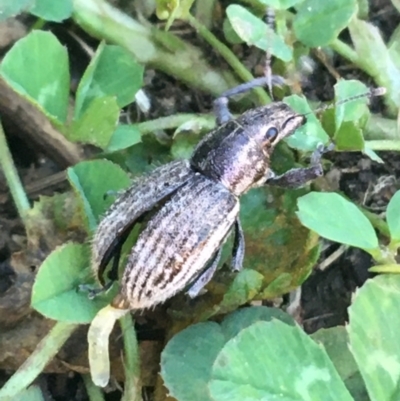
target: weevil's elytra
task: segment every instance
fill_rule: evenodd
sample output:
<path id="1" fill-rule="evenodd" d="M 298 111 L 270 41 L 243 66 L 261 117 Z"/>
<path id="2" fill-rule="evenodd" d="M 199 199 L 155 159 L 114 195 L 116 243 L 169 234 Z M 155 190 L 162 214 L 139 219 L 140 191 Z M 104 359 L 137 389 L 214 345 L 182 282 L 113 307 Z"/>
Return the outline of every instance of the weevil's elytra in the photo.
<path id="1" fill-rule="evenodd" d="M 122 246 L 121 241 L 118 241 L 128 227 L 132 228 L 133 226 L 144 213 L 152 209 L 157 202 L 161 201 L 187 182 L 195 174 L 191 169 L 188 161 L 176 161 L 159 168 L 149 177 L 144 177 L 136 182 L 128 189 L 120 195 L 108 210 L 98 226 L 92 242 L 92 268 L 104 286 L 102 275 L 106 266 L 114 255 L 112 251 L 115 245 Z"/>
<path id="2" fill-rule="evenodd" d="M 185 288 L 190 283 L 201 273 L 209 260 L 226 239 L 239 212 L 239 200 L 227 190 L 224 186 L 198 174 L 191 181 L 177 191 L 175 195 L 156 214 L 150 221 L 130 253 L 121 284 L 121 293 L 130 303 L 130 307 L 134 309 L 151 307 L 166 300 Z"/>
<path id="3" fill-rule="evenodd" d="M 276 178 L 270 169 L 270 156 L 276 144 L 282 139 L 290 135 L 305 122 L 304 116 L 294 112 L 289 106 L 279 101 L 272 104 L 247 111 L 236 119 L 228 121 L 212 131 L 201 140 L 189 161 L 176 161 L 156 169 L 148 176 L 136 182 L 117 199 L 104 216 L 93 239 L 92 254 L 92 269 L 98 274 L 100 282 L 104 283 L 103 275 L 106 265 L 114 258 L 112 275 L 115 276 L 122 245 L 133 226 L 145 213 L 150 212 L 158 205 L 159 209 L 152 216 L 130 252 L 121 283 L 119 296 L 113 302 L 113 306 L 133 309 L 150 308 L 166 300 L 191 285 L 188 292 L 194 297 L 211 278 L 218 264 L 220 254 L 219 250 L 232 231 L 236 232 L 232 254 L 232 268 L 237 270 L 241 269 L 244 252 L 244 239 L 239 220 L 239 197 L 250 189 L 268 183 L 300 185 L 322 173 L 320 167 L 314 166 L 304 169 L 296 169 Z"/>

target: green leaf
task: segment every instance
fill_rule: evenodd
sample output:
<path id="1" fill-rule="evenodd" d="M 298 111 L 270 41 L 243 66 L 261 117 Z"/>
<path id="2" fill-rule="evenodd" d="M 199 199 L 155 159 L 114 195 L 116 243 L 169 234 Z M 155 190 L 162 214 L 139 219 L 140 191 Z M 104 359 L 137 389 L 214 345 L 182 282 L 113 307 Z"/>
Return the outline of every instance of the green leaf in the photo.
<path id="1" fill-rule="evenodd" d="M 100 216 L 104 213 L 114 200 L 113 196 L 107 196 L 108 191 L 116 191 L 128 187 L 130 181 L 126 173 L 120 167 L 109 161 L 105 160 L 97 160 L 93 161 L 86 161 L 79 163 L 73 167 L 67 169 L 68 179 L 71 185 L 77 193 L 81 201 L 83 209 L 85 213 L 87 221 L 87 228 L 89 232 L 93 232 L 97 226 L 98 221 Z"/>
<path id="2" fill-rule="evenodd" d="M 225 18 L 223 24 L 223 32 L 226 40 L 231 44 L 236 44 L 243 43 L 243 40 L 238 36 L 236 32 L 233 28 L 228 18 Z"/>
<path id="3" fill-rule="evenodd" d="M 256 271 L 251 269 L 242 269 L 235 277 L 227 292 L 225 293 L 222 301 L 219 307 L 222 314 L 224 310 L 229 311 L 236 309 L 240 306 L 249 302 L 261 291 L 264 279 L 263 275 Z"/>
<path id="4" fill-rule="evenodd" d="M 138 175 L 149 172 L 154 169 L 156 165 L 167 163 L 171 161 L 170 152 L 170 148 L 159 143 L 154 135 L 146 135 L 142 137 L 142 142 L 126 150 L 126 156 L 123 161 L 123 162 L 132 174 Z"/>
<path id="5" fill-rule="evenodd" d="M 3 21 L 7 19 L 7 18 L 14 17 L 19 14 L 26 10 L 30 7 L 32 6 L 32 0 L 12 0 L 14 1 L 6 0 L 0 0 L 0 21 Z"/>
<path id="6" fill-rule="evenodd" d="M 113 152 L 125 149 L 134 145 L 141 142 L 141 135 L 139 129 L 134 125 L 119 125 L 114 132 L 106 148 L 106 152 Z"/>
<path id="7" fill-rule="evenodd" d="M 194 325 L 182 331 L 173 337 L 168 343 L 161 355 L 161 375 L 171 395 L 180 401 L 207 400 L 211 401 L 208 394 L 207 383 L 209 379 L 211 367 L 214 361 L 225 342 L 224 336 L 218 324 L 213 322 L 207 322 Z M 181 380 L 184 376 L 185 380 Z"/>
<path id="8" fill-rule="evenodd" d="M 352 121 L 347 121 L 342 123 L 339 129 L 336 133 L 334 138 L 334 142 L 337 150 L 344 151 L 360 151 L 364 150 L 364 140 L 361 129 L 355 126 Z"/>
<path id="9" fill-rule="evenodd" d="M 230 22 L 233 28 L 239 37 L 249 45 L 253 45 L 263 50 L 267 50 L 271 52 L 271 54 L 286 62 L 290 61 L 292 58 L 292 49 L 284 42 L 282 38 L 272 31 L 272 29 L 260 19 L 252 14 L 243 7 L 239 5 L 234 4 L 227 7 L 226 12 Z"/>
<path id="10" fill-rule="evenodd" d="M 367 104 L 370 98 L 369 96 L 364 96 L 358 99 L 348 100 L 359 95 L 367 95 L 369 92 L 366 86 L 362 82 L 355 80 L 341 80 L 334 86 L 336 103 L 341 102 L 345 102 L 335 107 L 335 116 L 336 130 L 339 130 L 343 122 L 354 122 L 359 120 L 365 116 L 369 117 L 369 111 Z"/>
<path id="11" fill-rule="evenodd" d="M 79 84 L 76 98 L 75 119 L 80 117 L 94 99 L 107 96 L 116 97 L 117 103 L 120 108 L 124 107 L 133 101 L 136 93 L 140 88 L 142 84 L 144 70 L 142 66 L 136 63 L 131 54 L 126 50 L 120 46 L 108 45 L 102 43 L 97 50 L 95 55 L 84 74 Z"/>
<path id="12" fill-rule="evenodd" d="M 108 304 L 111 299 L 111 295 L 105 296 L 98 296 L 93 300 L 89 300 L 87 293 L 78 291 L 78 285 L 92 281 L 93 275 L 89 268 L 90 262 L 90 246 L 70 243 L 55 249 L 45 260 L 38 271 L 32 291 L 32 298 L 31 303 L 32 307 L 40 313 L 48 318 L 64 322 L 79 323 L 88 323 L 92 320 L 99 310 Z"/>
<path id="13" fill-rule="evenodd" d="M 387 208 L 386 217 L 389 229 L 391 236 L 391 241 L 400 241 L 400 191 L 397 191 L 393 196 L 390 201 Z"/>
<path id="14" fill-rule="evenodd" d="M 75 120 L 68 129 L 66 135 L 69 140 L 76 142 L 91 144 L 99 147 L 104 150 L 108 145 L 117 126 L 120 114 L 120 110 L 115 97 L 99 97 L 92 100 L 88 107 L 78 120 Z"/>
<path id="15" fill-rule="evenodd" d="M 270 307 L 260 306 L 253 306 L 240 309 L 226 316 L 221 324 L 221 328 L 227 341 L 236 336 L 244 329 L 259 321 L 268 322 L 277 319 L 289 325 L 293 326 L 296 324 L 291 316 L 279 309 Z"/>
<path id="16" fill-rule="evenodd" d="M 295 401 L 332 400 L 351 401 L 352 398 L 344 385 L 325 351 L 316 344 L 297 326 L 290 326 L 278 320 L 273 320 L 269 322 L 258 322 L 243 330 L 226 344 L 219 354 L 214 364 L 209 384 L 209 388 L 213 401 L 269 400 Z"/>
<path id="17" fill-rule="evenodd" d="M 377 84 L 386 88 L 387 92 L 385 96 L 386 101 L 391 109 L 392 114 L 397 115 L 397 111 L 400 105 L 400 70 L 392 59 L 385 43 L 381 36 L 379 29 L 370 23 L 353 18 L 349 25 L 349 29 L 352 41 L 358 56 L 360 59 L 360 64 L 366 72 L 376 80 Z"/>
<path id="18" fill-rule="evenodd" d="M 372 226 L 369 221 L 355 205 L 336 193 L 322 193 L 312 192 L 298 199 L 298 210 L 297 215 L 303 225 L 316 232 L 327 239 L 352 246 L 358 247 L 367 251 L 379 248 L 377 236 Z"/>
<path id="19" fill-rule="evenodd" d="M 178 133 L 174 136 L 174 140 L 171 149 L 171 154 L 174 159 L 186 159 L 190 158 L 191 154 L 192 154 L 195 147 L 199 142 L 199 138 L 198 134 L 191 132 L 183 131 Z"/>
<path id="20" fill-rule="evenodd" d="M 72 0 L 56 0 L 58 1 L 50 0 L 35 0 L 35 3 L 33 7 L 29 12 L 34 15 L 47 21 L 60 22 L 70 17 L 73 9 Z"/>
<path id="21" fill-rule="evenodd" d="M 269 188 L 271 189 L 255 189 L 242 196 L 240 201 L 241 205 L 240 216 L 245 236 L 246 250 L 244 262 L 244 268 L 255 270 L 263 275 L 263 292 L 256 297 L 259 299 L 266 299 L 284 294 L 299 286 L 311 272 L 313 264 L 319 253 L 318 236 L 302 226 L 295 214 L 296 200 L 302 193 L 301 191 L 285 191 Z M 248 296 L 253 295 L 249 287 L 247 287 Z"/>
<path id="22" fill-rule="evenodd" d="M 349 341 L 348 334 L 344 326 L 337 326 L 326 329 L 321 329 L 311 335 L 311 336 L 318 344 L 322 344 L 328 355 L 333 363 L 341 378 L 344 381 L 347 388 L 356 401 L 363 401 L 368 399 L 368 397 L 364 382 L 362 378 L 357 365 L 351 352 L 348 345 Z"/>
<path id="23" fill-rule="evenodd" d="M 400 376 L 400 343 L 399 339 L 400 325 L 399 315 L 400 295 L 400 275 L 381 275 L 367 281 L 361 289 L 357 291 L 349 310 L 349 324 L 347 328 L 350 340 L 350 348 L 354 356 L 364 380 L 371 400 L 390 401 L 399 400 Z"/>
<path id="24" fill-rule="evenodd" d="M 175 335 L 167 344 L 161 355 L 161 374 L 165 384 L 171 395 L 180 401 L 191 401 L 196 400 L 211 401 L 207 386 L 214 361 L 220 351 L 226 342 L 242 330 L 257 321 L 269 321 L 273 319 L 280 319 L 293 323 L 292 318 L 278 309 L 262 307 L 247 307 L 227 316 L 221 326 L 213 322 L 202 323 L 191 326 Z"/>
<path id="25" fill-rule="evenodd" d="M 311 0 L 305 0 L 298 6 L 293 25 L 295 33 L 298 39 L 309 47 L 315 47 L 326 46 L 336 39 L 341 31 L 348 25 L 351 19 L 357 13 L 357 5 L 356 0 L 333 0 L 329 1 Z"/>
<path id="26" fill-rule="evenodd" d="M 274 9 L 275 10 L 286 10 L 302 2 L 304 0 L 259 0 L 259 3 L 263 4 Z"/>
<path id="27" fill-rule="evenodd" d="M 54 35 L 48 32 L 38 31 L 34 31 L 25 37 L 19 40 L 5 56 L 0 66 L 0 74 L 15 90 L 43 109 L 48 116 L 62 123 L 66 121 L 69 93 L 69 72 L 67 51 L 58 41 Z M 49 60 L 57 60 L 57 63 L 49 62 Z"/>
<path id="28" fill-rule="evenodd" d="M 313 112 L 305 98 L 295 95 L 290 95 L 282 100 L 297 112 L 308 116 L 306 124 L 297 129 L 295 133 L 286 140 L 290 147 L 304 151 L 309 151 L 314 150 L 319 143 L 325 144 L 329 141 L 329 137 L 323 128 L 320 122 Z"/>

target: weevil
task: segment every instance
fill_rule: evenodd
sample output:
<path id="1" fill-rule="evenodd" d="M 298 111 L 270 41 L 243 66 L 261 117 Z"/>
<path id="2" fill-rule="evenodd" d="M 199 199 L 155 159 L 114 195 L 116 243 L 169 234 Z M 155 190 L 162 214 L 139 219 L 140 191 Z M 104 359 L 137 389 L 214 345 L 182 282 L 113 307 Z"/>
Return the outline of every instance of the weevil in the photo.
<path id="1" fill-rule="evenodd" d="M 122 246 L 134 225 L 150 213 L 150 217 L 129 254 L 120 286 L 119 294 L 112 303 L 114 307 L 122 309 L 137 309 L 150 308 L 165 301 L 186 288 L 190 297 L 195 297 L 211 279 L 217 268 L 222 246 L 233 231 L 234 237 L 231 264 L 233 271 L 239 271 L 242 267 L 245 248 L 245 241 L 239 217 L 239 197 L 251 189 L 264 185 L 275 185 L 294 188 L 322 175 L 321 157 L 325 149 L 319 146 L 312 156 L 310 167 L 292 169 L 282 175 L 276 176 L 271 169 L 270 158 L 277 144 L 306 122 L 306 117 L 296 112 L 283 102 L 277 102 L 249 110 L 235 119 L 231 116 L 228 109 L 228 97 L 264 83 L 266 79 L 262 78 L 225 92 L 215 103 L 218 126 L 200 141 L 189 160 L 175 161 L 156 169 L 150 174 L 137 181 L 117 198 L 101 220 L 92 243 L 92 266 L 102 285 L 105 286 L 104 273 L 107 265 L 113 258 L 113 264 L 109 277 L 115 281 Z"/>
<path id="2" fill-rule="evenodd" d="M 105 214 L 98 227 L 92 242 L 92 268 L 106 290 L 112 281 L 106 284 L 104 278 L 105 268 L 113 260 L 108 277 L 116 281 L 122 246 L 136 223 L 144 222 L 144 228 L 129 253 L 118 294 L 111 304 L 100 310 L 93 320 L 88 331 L 89 359 L 92 381 L 99 386 L 104 386 L 109 382 L 110 366 L 108 351 L 108 339 L 115 321 L 133 309 L 151 308 L 188 288 L 189 297 L 196 297 L 213 276 L 220 260 L 222 246 L 233 231 L 234 235 L 231 264 L 232 269 L 236 271 L 242 269 L 245 247 L 245 241 L 239 218 L 239 198 L 250 189 L 265 185 L 276 185 L 293 188 L 298 187 L 323 174 L 321 155 L 333 147 L 318 146 L 312 155 L 310 167 L 292 169 L 281 175 L 276 176 L 271 169 L 270 158 L 277 144 L 295 132 L 306 120 L 306 116 L 296 112 L 283 102 L 277 102 L 250 110 L 236 118 L 231 117 L 227 106 L 229 97 L 268 82 L 263 78 L 242 85 L 224 93 L 215 103 L 218 126 L 200 141 L 189 160 L 175 161 L 156 169 L 149 175 L 141 178 L 119 196 Z M 354 98 L 384 94 L 382 87 L 377 90 Z"/>

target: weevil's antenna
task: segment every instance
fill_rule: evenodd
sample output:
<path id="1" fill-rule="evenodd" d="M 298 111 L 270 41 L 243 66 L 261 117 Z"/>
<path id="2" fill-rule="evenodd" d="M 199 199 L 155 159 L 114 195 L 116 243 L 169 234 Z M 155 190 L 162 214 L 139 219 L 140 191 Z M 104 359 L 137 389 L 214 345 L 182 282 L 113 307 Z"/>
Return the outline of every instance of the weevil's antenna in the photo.
<path id="1" fill-rule="evenodd" d="M 371 99 L 371 98 L 384 95 L 386 92 L 386 88 L 382 87 L 378 87 L 376 88 L 370 88 L 367 92 L 352 96 L 349 97 L 340 101 L 326 105 L 324 105 L 310 112 L 303 114 L 306 116 L 309 114 L 311 114 L 325 111 L 332 108 L 363 98 L 366 98 Z"/>
<path id="2" fill-rule="evenodd" d="M 275 13 L 273 7 L 266 6 L 265 22 L 267 26 L 267 47 L 265 55 L 264 74 L 266 80 L 266 84 L 271 98 L 273 101 L 272 80 L 272 75 L 271 60 L 272 62 L 271 45 L 273 40 L 272 36 L 275 31 Z"/>

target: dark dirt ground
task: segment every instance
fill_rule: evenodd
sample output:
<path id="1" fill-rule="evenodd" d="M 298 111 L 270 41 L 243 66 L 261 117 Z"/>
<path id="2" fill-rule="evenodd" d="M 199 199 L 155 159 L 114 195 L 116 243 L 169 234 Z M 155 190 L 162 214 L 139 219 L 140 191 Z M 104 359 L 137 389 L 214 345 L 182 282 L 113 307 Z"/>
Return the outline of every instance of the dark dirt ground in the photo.
<path id="1" fill-rule="evenodd" d="M 357 249 L 347 249 L 336 244 L 324 241 L 324 249 L 312 275 L 302 286 L 301 293 L 300 314 L 306 331 L 311 333 L 323 327 L 327 328 L 345 323 L 352 292 L 369 277 L 368 269 L 372 264 L 369 255 Z M 0 175 L 0 342 L 5 340 L 4 331 L 24 319 L 27 323 L 35 321 L 36 317 L 29 310 L 29 289 L 37 266 L 32 262 L 29 271 L 17 272 L 10 265 L 10 256 L 24 248 L 24 230 L 9 196 L 4 178 Z M 375 212 L 383 213 L 391 196 L 400 186 L 400 154 L 387 152 L 379 154 L 386 163 L 378 164 L 359 153 L 345 153 L 329 155 L 329 159 L 332 164 L 326 178 L 351 199 Z M 15 113 L 4 112 L 4 104 L 0 104 L 0 113 L 18 171 L 26 187 L 31 200 L 37 199 L 38 195 L 50 195 L 56 191 L 62 191 L 68 188 L 62 172 L 68 164 L 68 158 L 55 160 L 46 155 L 41 147 L 24 140 L 24 128 L 19 124 L 21 108 L 17 108 Z M 148 119 L 180 112 L 208 112 L 211 107 L 211 97 L 177 83 L 171 78 L 156 71 L 147 71 L 145 89 L 154 104 Z M 50 400 L 65 401 L 69 400 L 82 401 L 87 399 L 81 376 L 64 367 L 53 368 L 53 373 L 42 374 L 37 380 Z M 335 79 L 316 58 L 316 68 L 304 83 L 303 89 L 309 98 L 324 101 L 332 98 Z M 71 28 L 94 48 L 97 44 L 68 23 L 60 27 L 49 27 L 61 40 L 68 42 L 74 81 L 78 80 L 89 60 L 78 44 L 65 32 Z M 380 28 L 386 40 L 400 21 L 399 15 L 388 0 L 374 0 L 371 5 L 370 20 Z M 23 18 L 12 22 L 13 26 L 9 31 L 11 40 L 7 43 L 0 43 L 0 56 L 4 54 L 18 36 L 24 35 L 31 20 Z M 334 57 L 332 66 L 342 77 L 363 79 L 367 77 L 352 68 L 341 57 Z M 9 355 L 0 362 L 0 384 L 4 382 L 18 365 L 19 356 Z M 49 328 L 42 325 L 32 342 L 34 345 Z M 107 394 L 107 400 L 118 400 L 121 394 L 116 390 Z M 206 47 L 190 32 L 185 34 L 186 39 L 192 38 L 196 43 Z M 371 106 L 375 112 L 380 112 L 381 105 L 378 101 Z M 13 315 L 9 316 L 10 304 L 13 305 Z M 247 50 L 243 50 L 244 57 L 249 56 Z M 364 79 L 367 85 L 372 84 L 371 80 Z M 152 329 L 151 334 L 157 336 L 157 331 Z"/>

